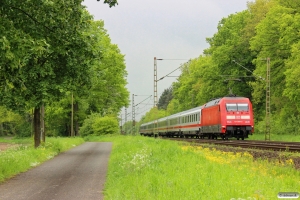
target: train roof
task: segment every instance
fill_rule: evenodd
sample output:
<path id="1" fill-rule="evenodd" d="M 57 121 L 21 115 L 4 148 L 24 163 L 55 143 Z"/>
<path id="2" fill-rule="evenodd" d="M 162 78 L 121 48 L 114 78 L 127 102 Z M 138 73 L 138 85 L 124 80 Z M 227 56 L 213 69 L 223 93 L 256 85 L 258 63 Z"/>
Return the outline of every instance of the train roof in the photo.
<path id="1" fill-rule="evenodd" d="M 182 115 L 186 115 L 196 112 L 194 111 L 199 111 L 205 106 L 198 106 L 200 107 L 196 107 L 182 112 L 178 113 L 180 116 Z"/>
<path id="2" fill-rule="evenodd" d="M 212 100 L 207 103 L 206 103 L 204 107 L 208 107 L 219 104 L 220 101 L 223 100 L 237 100 L 246 99 L 250 100 L 249 99 L 245 97 L 233 96 L 234 97 L 230 96 L 229 97 L 225 97 L 219 98 Z"/>
<path id="3" fill-rule="evenodd" d="M 154 123 L 154 122 L 158 122 L 163 121 L 168 119 L 172 119 L 180 116 L 184 116 L 195 112 L 195 111 L 199 111 L 205 106 L 203 105 L 201 106 L 200 106 L 184 111 L 168 116 L 162 118 L 149 122 L 142 124 L 140 125 L 142 126 Z"/>

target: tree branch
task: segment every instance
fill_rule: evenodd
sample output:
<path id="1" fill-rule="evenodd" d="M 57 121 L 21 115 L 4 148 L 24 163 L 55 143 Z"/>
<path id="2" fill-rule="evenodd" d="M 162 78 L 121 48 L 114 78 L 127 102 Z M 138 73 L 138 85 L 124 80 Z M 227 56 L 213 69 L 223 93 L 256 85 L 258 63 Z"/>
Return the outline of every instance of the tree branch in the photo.
<path id="1" fill-rule="evenodd" d="M 49 30 L 49 31 L 54 32 L 52 29 L 47 26 L 44 25 L 38 21 L 32 16 L 25 11 L 17 7 L 9 5 L 6 4 L 7 7 L 18 10 L 20 11 L 36 23 L 44 27 Z"/>

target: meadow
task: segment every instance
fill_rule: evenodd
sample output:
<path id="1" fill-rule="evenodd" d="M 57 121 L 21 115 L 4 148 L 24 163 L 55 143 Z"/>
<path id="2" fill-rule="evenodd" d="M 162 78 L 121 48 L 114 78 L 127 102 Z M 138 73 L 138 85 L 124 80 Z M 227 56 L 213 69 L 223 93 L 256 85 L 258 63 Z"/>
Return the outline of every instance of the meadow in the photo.
<path id="1" fill-rule="evenodd" d="M 5 180 L 14 176 L 15 175 L 25 171 L 42 163 L 52 158 L 56 155 L 85 142 L 82 138 L 47 138 L 46 143 L 41 145 L 39 148 L 35 149 L 34 147 L 32 138 L 14 139 L 10 139 L 0 138 L 0 142 L 12 144 L 10 148 L 4 151 L 0 151 L 0 183 L 4 182 Z"/>
<path id="2" fill-rule="evenodd" d="M 247 153 L 235 153 L 217 151 L 216 149 L 210 150 L 208 148 L 191 146 L 186 143 L 177 143 L 173 141 L 136 136 L 127 136 L 88 138 L 88 140 L 96 141 L 113 141 L 113 149 L 109 164 L 109 169 L 104 193 L 106 199 L 116 200 L 121 199 L 128 199 L 132 200 L 145 199 L 177 200 L 202 199 L 254 200 L 263 199 L 277 199 L 278 192 L 300 192 L 300 172 L 294 169 L 292 160 L 288 160 L 284 163 L 276 162 L 270 163 L 263 160 L 253 160 L 253 157 Z"/>
<path id="3" fill-rule="evenodd" d="M 270 136 L 270 140 L 273 141 L 281 141 L 296 142 L 300 142 L 300 135 L 285 135 L 271 134 Z M 263 134 L 253 134 L 252 136 L 251 134 L 247 140 L 265 140 L 265 135 Z"/>
<path id="4" fill-rule="evenodd" d="M 135 136 L 105 135 L 107 136 L 91 136 L 84 138 L 47 138 L 45 144 L 34 150 L 31 138 L 7 140 L 0 138 L 0 142 L 7 142 L 18 145 L 0 153 L 0 183 L 19 173 L 34 167 L 58 154 L 82 143 L 85 141 L 113 142 L 113 148 L 111 154 L 104 193 L 106 200 L 146 200 L 150 199 L 163 200 L 169 200 L 212 199 L 216 200 L 220 199 L 237 200 L 270 200 L 277 199 L 278 192 L 300 192 L 300 171 L 293 169 L 293 160 L 287 160 L 284 162 L 279 162 L 275 161 L 271 163 L 264 160 L 254 160 L 251 154 L 247 153 L 236 153 L 219 151 L 214 148 L 203 146 L 193 146 L 183 142 L 177 142 L 154 138 Z"/>

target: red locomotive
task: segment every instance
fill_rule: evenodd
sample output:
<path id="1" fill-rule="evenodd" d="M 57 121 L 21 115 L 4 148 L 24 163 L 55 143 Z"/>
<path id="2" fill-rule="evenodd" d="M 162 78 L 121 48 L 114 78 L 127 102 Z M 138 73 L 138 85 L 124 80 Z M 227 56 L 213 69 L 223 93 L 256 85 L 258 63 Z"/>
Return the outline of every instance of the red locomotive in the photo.
<path id="1" fill-rule="evenodd" d="M 190 137 L 216 139 L 219 137 L 226 139 L 233 137 L 244 140 L 244 138 L 248 138 L 248 135 L 252 134 L 254 130 L 254 125 L 252 105 L 249 99 L 244 97 L 225 97 L 216 99 L 209 102 L 202 106 L 198 107 L 150 122 L 141 125 L 140 130 L 141 135 L 155 136 L 180 137 Z"/>

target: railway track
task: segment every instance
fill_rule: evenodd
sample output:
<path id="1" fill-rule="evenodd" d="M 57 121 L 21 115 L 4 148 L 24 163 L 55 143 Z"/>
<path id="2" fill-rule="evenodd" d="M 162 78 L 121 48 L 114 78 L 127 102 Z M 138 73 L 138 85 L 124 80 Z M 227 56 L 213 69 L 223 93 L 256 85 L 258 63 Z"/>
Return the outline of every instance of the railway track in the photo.
<path id="1" fill-rule="evenodd" d="M 168 139 L 180 141 L 184 141 L 194 143 L 202 143 L 220 145 L 237 147 L 255 149 L 269 150 L 276 151 L 298 152 L 300 152 L 300 142 L 292 142 L 272 141 L 265 141 L 247 140 L 249 141 L 243 140 L 245 141 L 237 140 L 213 140 L 193 139 L 173 138 L 168 138 Z"/>

